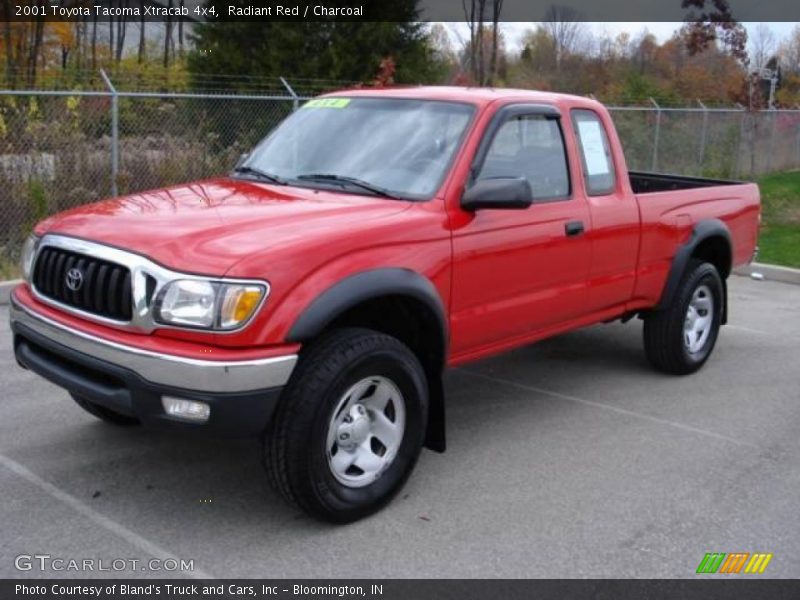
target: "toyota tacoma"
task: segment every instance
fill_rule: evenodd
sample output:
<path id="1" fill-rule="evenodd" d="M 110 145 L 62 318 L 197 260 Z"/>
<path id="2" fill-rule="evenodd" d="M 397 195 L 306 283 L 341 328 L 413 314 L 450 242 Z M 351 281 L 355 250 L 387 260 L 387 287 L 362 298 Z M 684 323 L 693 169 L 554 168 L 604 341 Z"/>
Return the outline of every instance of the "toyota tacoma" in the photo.
<path id="1" fill-rule="evenodd" d="M 565 95 L 511 90 L 422 87 L 345 91 L 310 100 L 274 129 L 228 176 L 124 196 L 66 211 L 38 222 L 23 251 L 24 282 L 14 290 L 9 311 L 17 363 L 67 390 L 80 408 L 109 423 L 262 438 L 267 476 L 286 499 L 318 518 L 338 522 L 357 520 L 386 504 L 407 479 L 423 447 L 442 452 L 445 445 L 443 370 L 584 326 L 637 316 L 643 320 L 644 353 L 655 368 L 678 376 L 695 372 L 708 360 L 728 315 L 727 280 L 734 266 L 749 262 L 756 249 L 760 204 L 756 184 L 629 171 L 609 112 L 595 100 Z"/>

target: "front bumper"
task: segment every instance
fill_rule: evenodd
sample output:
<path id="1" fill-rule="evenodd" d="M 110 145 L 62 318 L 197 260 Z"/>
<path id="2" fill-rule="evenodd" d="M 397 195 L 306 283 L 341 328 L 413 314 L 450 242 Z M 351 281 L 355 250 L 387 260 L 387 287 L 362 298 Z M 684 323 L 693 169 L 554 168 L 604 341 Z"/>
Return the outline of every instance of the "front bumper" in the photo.
<path id="1" fill-rule="evenodd" d="M 154 352 L 112 342 L 64 326 L 19 303 L 12 294 L 9 310 L 16 358 L 20 364 L 73 393 L 116 412 L 139 418 L 145 426 L 163 429 L 197 429 L 224 436 L 252 435 L 263 431 L 267 425 L 279 398 L 283 386 L 288 382 L 297 361 L 297 354 L 246 361 L 215 361 L 194 359 Z M 206 402 L 211 408 L 209 420 L 202 423 L 189 422 L 166 414 L 162 405 L 162 395 Z"/>

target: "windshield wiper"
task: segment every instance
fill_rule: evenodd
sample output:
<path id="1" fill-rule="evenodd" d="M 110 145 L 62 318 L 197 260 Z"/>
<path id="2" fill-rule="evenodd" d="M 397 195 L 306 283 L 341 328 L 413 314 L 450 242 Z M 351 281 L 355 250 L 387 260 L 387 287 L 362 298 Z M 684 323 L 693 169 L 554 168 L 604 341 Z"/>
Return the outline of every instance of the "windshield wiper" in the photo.
<path id="1" fill-rule="evenodd" d="M 365 190 L 382 197 L 394 199 L 404 199 L 387 189 L 357 178 L 335 174 L 315 173 L 298 175 L 296 179 L 301 180 L 305 180 L 329 182 L 337 183 L 354 186 Z"/>
<path id="2" fill-rule="evenodd" d="M 261 170 L 257 168 L 248 166 L 239 166 L 234 169 L 234 173 L 240 173 L 250 175 L 281 185 L 287 185 L 287 183 L 281 178 L 277 176 Z"/>

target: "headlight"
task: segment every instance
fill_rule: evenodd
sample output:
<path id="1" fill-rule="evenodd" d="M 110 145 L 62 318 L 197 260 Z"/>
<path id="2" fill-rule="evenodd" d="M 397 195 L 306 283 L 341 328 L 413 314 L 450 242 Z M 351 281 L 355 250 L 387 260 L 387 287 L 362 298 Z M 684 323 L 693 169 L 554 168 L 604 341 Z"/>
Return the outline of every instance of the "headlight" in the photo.
<path id="1" fill-rule="evenodd" d="M 265 295 L 266 290 L 263 285 L 251 284 L 230 284 L 189 279 L 173 281 L 166 285 L 156 299 L 154 315 L 156 320 L 165 324 L 217 330 L 234 330 L 250 319 L 257 309 Z"/>
<path id="2" fill-rule="evenodd" d="M 24 279 L 29 282 L 31 278 L 33 265 L 40 238 L 34 235 L 30 235 L 25 242 L 23 246 L 21 258 L 21 270 Z"/>

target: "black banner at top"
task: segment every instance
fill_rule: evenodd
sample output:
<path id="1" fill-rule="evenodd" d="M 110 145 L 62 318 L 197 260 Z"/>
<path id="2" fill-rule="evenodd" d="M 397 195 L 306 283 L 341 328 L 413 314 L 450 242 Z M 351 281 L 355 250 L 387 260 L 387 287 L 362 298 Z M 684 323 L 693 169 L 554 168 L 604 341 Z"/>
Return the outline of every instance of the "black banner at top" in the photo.
<path id="1" fill-rule="evenodd" d="M 57 21 L 112 21 L 124 20 L 208 22 L 235 21 L 269 21 L 322 22 L 336 20 L 376 22 L 385 21 L 408 21 L 409 12 L 415 13 L 417 21 L 465 21 L 483 13 L 483 21 L 493 21 L 496 0 L 78 0 L 11 0 L 0 4 L 0 21 L 30 21 L 44 18 Z M 501 0 L 497 20 L 507 22 L 537 22 L 552 20 L 598 22 L 674 22 L 697 19 L 705 14 L 709 21 L 729 17 L 740 22 L 759 22 L 800 21 L 800 2 L 795 0 L 614 0 Z"/>

